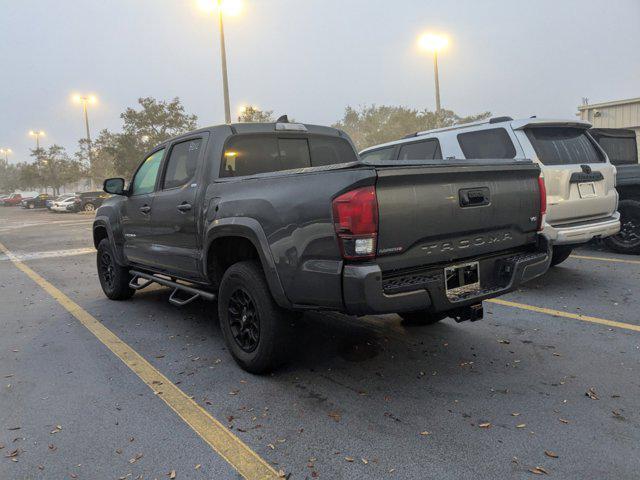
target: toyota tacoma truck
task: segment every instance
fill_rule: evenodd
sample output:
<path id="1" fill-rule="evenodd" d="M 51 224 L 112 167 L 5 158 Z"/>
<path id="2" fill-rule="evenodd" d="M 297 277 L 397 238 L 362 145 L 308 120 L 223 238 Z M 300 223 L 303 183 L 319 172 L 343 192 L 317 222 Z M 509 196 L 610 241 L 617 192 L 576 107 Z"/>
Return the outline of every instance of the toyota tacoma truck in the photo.
<path id="1" fill-rule="evenodd" d="M 408 322 L 432 323 L 448 316 L 460 321 L 482 317 L 482 300 L 509 292 L 524 282 L 545 273 L 550 264 L 550 247 L 539 231 L 544 223 L 545 193 L 539 167 L 530 161 L 463 160 L 454 166 L 441 161 L 361 162 L 347 134 L 329 127 L 290 123 L 283 117 L 277 123 L 224 125 L 201 129 L 164 142 L 146 156 L 128 184 L 121 178 L 106 179 L 103 189 L 114 196 L 97 209 L 93 229 L 99 279 L 105 295 L 114 300 L 129 299 L 135 291 L 155 282 L 173 289 L 168 301 L 180 306 L 199 298 L 217 301 L 217 314 L 228 349 L 239 365 L 249 372 L 261 373 L 280 365 L 290 348 L 292 319 L 305 310 L 329 310 L 354 315 L 397 313 Z"/>

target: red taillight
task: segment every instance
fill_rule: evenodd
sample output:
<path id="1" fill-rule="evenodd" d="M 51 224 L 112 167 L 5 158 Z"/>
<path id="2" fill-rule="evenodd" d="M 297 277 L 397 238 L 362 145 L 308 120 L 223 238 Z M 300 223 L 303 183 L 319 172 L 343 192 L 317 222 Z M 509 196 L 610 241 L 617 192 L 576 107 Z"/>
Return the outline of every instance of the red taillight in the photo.
<path id="1" fill-rule="evenodd" d="M 546 213 L 547 203 L 547 198 L 545 182 L 543 177 L 539 177 L 538 180 L 540 200 L 540 211 L 538 219 L 538 231 L 542 231 L 544 227 Z"/>
<path id="2" fill-rule="evenodd" d="M 347 259 L 363 259 L 375 257 L 378 225 L 378 213 L 377 200 L 374 186 L 359 188 L 341 195 L 334 199 L 332 203 L 335 230 L 339 240 L 343 257 Z"/>

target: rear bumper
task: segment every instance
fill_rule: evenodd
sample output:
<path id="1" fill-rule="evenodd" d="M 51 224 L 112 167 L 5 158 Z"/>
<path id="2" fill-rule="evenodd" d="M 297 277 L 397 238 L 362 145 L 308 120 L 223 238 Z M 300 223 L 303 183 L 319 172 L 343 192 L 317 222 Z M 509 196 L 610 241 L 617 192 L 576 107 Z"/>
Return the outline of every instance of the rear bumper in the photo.
<path id="1" fill-rule="evenodd" d="M 546 224 L 542 233 L 554 244 L 559 245 L 564 245 L 579 244 L 588 242 L 595 238 L 605 238 L 617 234 L 620 230 L 620 214 L 616 211 L 611 217 L 573 224 L 561 225 L 554 226 Z"/>
<path id="2" fill-rule="evenodd" d="M 523 283 L 544 274 L 549 268 L 551 257 L 550 245 L 544 237 L 540 236 L 538 245 L 535 251 L 469 259 L 469 261 L 479 261 L 480 266 L 482 290 L 461 298 L 451 299 L 446 296 L 443 266 L 392 276 L 385 276 L 377 264 L 345 265 L 343 272 L 343 290 L 344 302 L 347 313 L 355 315 L 394 313 L 409 311 L 428 310 L 439 312 L 454 310 L 476 304 L 486 299 L 498 296 L 513 290 Z"/>

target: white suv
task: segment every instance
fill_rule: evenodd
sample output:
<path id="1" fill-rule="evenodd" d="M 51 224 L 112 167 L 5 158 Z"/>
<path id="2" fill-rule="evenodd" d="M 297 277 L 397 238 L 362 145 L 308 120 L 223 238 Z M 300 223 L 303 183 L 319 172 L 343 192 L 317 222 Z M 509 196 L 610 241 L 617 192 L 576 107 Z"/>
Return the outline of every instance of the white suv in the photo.
<path id="1" fill-rule="evenodd" d="M 534 118 L 514 120 L 509 117 L 501 117 L 479 122 L 416 133 L 397 141 L 371 147 L 360 152 L 362 161 L 435 160 L 444 159 L 448 163 L 460 159 L 531 159 L 539 164 L 543 173 L 547 194 L 547 213 L 543 232 L 554 245 L 553 265 L 559 264 L 569 256 L 573 247 L 596 238 L 603 238 L 616 234 L 620 229 L 620 216 L 617 210 L 618 194 L 615 189 L 616 169 L 609 161 L 606 154 L 588 132 L 591 125 L 587 122 L 571 120 L 549 120 Z"/>

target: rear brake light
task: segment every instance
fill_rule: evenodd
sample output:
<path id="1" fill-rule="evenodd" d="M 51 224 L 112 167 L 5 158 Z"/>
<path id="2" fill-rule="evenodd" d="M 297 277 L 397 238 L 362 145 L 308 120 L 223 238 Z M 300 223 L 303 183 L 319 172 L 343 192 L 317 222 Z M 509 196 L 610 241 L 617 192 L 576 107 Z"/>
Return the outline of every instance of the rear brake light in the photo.
<path id="1" fill-rule="evenodd" d="M 335 230 L 339 241 L 342 254 L 344 259 L 363 259 L 375 257 L 377 240 L 378 222 L 378 211 L 377 200 L 374 186 L 359 188 L 341 195 L 334 199 L 332 203 Z"/>
<path id="2" fill-rule="evenodd" d="M 540 198 L 540 210 L 538 218 L 538 231 L 542 231 L 544 227 L 547 205 L 547 198 L 545 182 L 543 177 L 538 177 L 539 192 Z"/>

